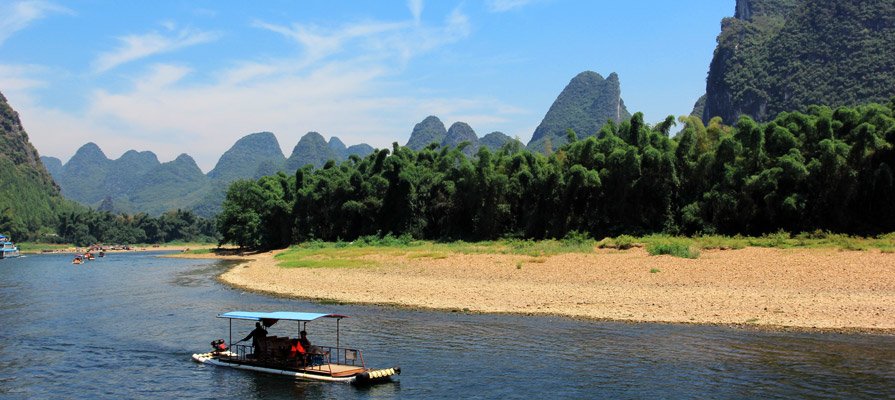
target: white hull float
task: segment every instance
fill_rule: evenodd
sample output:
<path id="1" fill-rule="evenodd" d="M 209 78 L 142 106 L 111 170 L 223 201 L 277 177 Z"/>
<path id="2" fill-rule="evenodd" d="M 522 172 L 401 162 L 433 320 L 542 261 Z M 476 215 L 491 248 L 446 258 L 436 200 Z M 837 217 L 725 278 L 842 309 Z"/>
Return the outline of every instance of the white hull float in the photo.
<path id="1" fill-rule="evenodd" d="M 258 347 L 236 344 L 228 348 L 222 339 L 212 342 L 213 352 L 193 354 L 192 359 L 197 362 L 212 365 L 267 373 L 292 377 L 296 379 L 349 383 L 365 385 L 389 382 L 396 375 L 401 373 L 400 367 L 380 369 L 373 369 L 365 367 L 361 350 L 338 347 L 338 338 L 336 347 L 322 346 L 309 346 L 305 350 L 297 338 L 266 336 L 254 342 Z M 344 315 L 288 312 L 261 313 L 236 311 L 217 316 L 230 319 L 231 337 L 232 342 L 232 319 L 256 320 L 268 328 L 280 320 L 299 321 L 299 329 L 304 332 L 301 325 L 318 318 L 325 317 L 337 319 L 337 325 Z"/>

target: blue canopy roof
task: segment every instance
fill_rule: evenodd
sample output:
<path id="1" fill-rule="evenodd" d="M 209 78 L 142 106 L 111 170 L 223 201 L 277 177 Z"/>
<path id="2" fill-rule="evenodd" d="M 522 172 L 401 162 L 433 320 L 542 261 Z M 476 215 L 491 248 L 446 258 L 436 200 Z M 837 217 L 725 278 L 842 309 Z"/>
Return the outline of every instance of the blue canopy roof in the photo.
<path id="1" fill-rule="evenodd" d="M 258 312 L 232 311 L 218 315 L 219 318 L 224 318 L 250 320 L 260 321 L 263 320 L 281 320 L 304 321 L 312 321 L 322 317 L 335 318 L 345 318 L 348 316 L 336 314 L 315 313 L 303 312 L 286 312 L 282 311 L 272 312 Z"/>

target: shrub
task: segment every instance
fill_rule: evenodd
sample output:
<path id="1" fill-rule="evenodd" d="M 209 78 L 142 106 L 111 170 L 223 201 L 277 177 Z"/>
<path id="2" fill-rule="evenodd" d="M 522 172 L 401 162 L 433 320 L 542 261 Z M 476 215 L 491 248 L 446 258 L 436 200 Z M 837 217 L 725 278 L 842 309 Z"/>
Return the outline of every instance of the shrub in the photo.
<path id="1" fill-rule="evenodd" d="M 616 248 L 623 250 L 629 249 L 633 247 L 636 243 L 635 238 L 631 236 L 627 235 L 620 235 L 614 239 L 615 244 Z"/>
<path id="2" fill-rule="evenodd" d="M 700 251 L 694 247 L 682 242 L 670 241 L 663 241 L 659 242 L 655 242 L 647 244 L 647 250 L 649 254 L 654 256 L 661 255 L 670 255 L 676 257 L 694 259 L 698 258 L 700 254 Z"/>

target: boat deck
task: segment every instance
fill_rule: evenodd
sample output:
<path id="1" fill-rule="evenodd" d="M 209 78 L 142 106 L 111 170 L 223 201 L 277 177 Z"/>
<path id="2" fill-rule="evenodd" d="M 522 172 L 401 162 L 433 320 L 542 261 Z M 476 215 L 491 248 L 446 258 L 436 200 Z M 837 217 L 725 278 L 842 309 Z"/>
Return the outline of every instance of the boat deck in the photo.
<path id="1" fill-rule="evenodd" d="M 296 369 L 300 371 L 311 373 L 318 373 L 327 374 L 335 377 L 350 376 L 366 371 L 361 367 L 348 365 L 334 364 L 324 364 L 316 366 Z"/>
<path id="2" fill-rule="evenodd" d="M 298 366 L 279 363 L 258 362 L 224 357 L 218 359 L 226 363 L 279 369 L 289 371 L 336 377 L 348 377 L 365 371 L 365 367 L 354 365 L 347 365 L 331 363 L 321 364 L 310 366 Z"/>

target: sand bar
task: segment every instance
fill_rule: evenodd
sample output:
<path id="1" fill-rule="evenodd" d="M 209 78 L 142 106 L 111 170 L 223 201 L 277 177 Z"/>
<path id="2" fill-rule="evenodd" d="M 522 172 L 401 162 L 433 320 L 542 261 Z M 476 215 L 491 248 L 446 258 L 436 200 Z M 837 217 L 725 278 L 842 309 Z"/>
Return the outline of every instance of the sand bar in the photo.
<path id="1" fill-rule="evenodd" d="M 843 251 L 832 249 L 775 249 L 749 247 L 742 250 L 705 250 L 697 260 L 651 255 L 639 248 L 622 251 L 603 249 L 588 254 L 574 253 L 538 257 L 504 254 L 452 254 L 444 258 L 408 257 L 404 255 L 370 255 L 377 266 L 352 268 L 282 268 L 271 252 L 252 255 L 220 277 L 223 282 L 249 290 L 284 296 L 335 301 L 495 313 L 546 314 L 619 321 L 742 325 L 773 329 L 819 330 L 895 334 L 895 254 L 871 251 Z"/>

